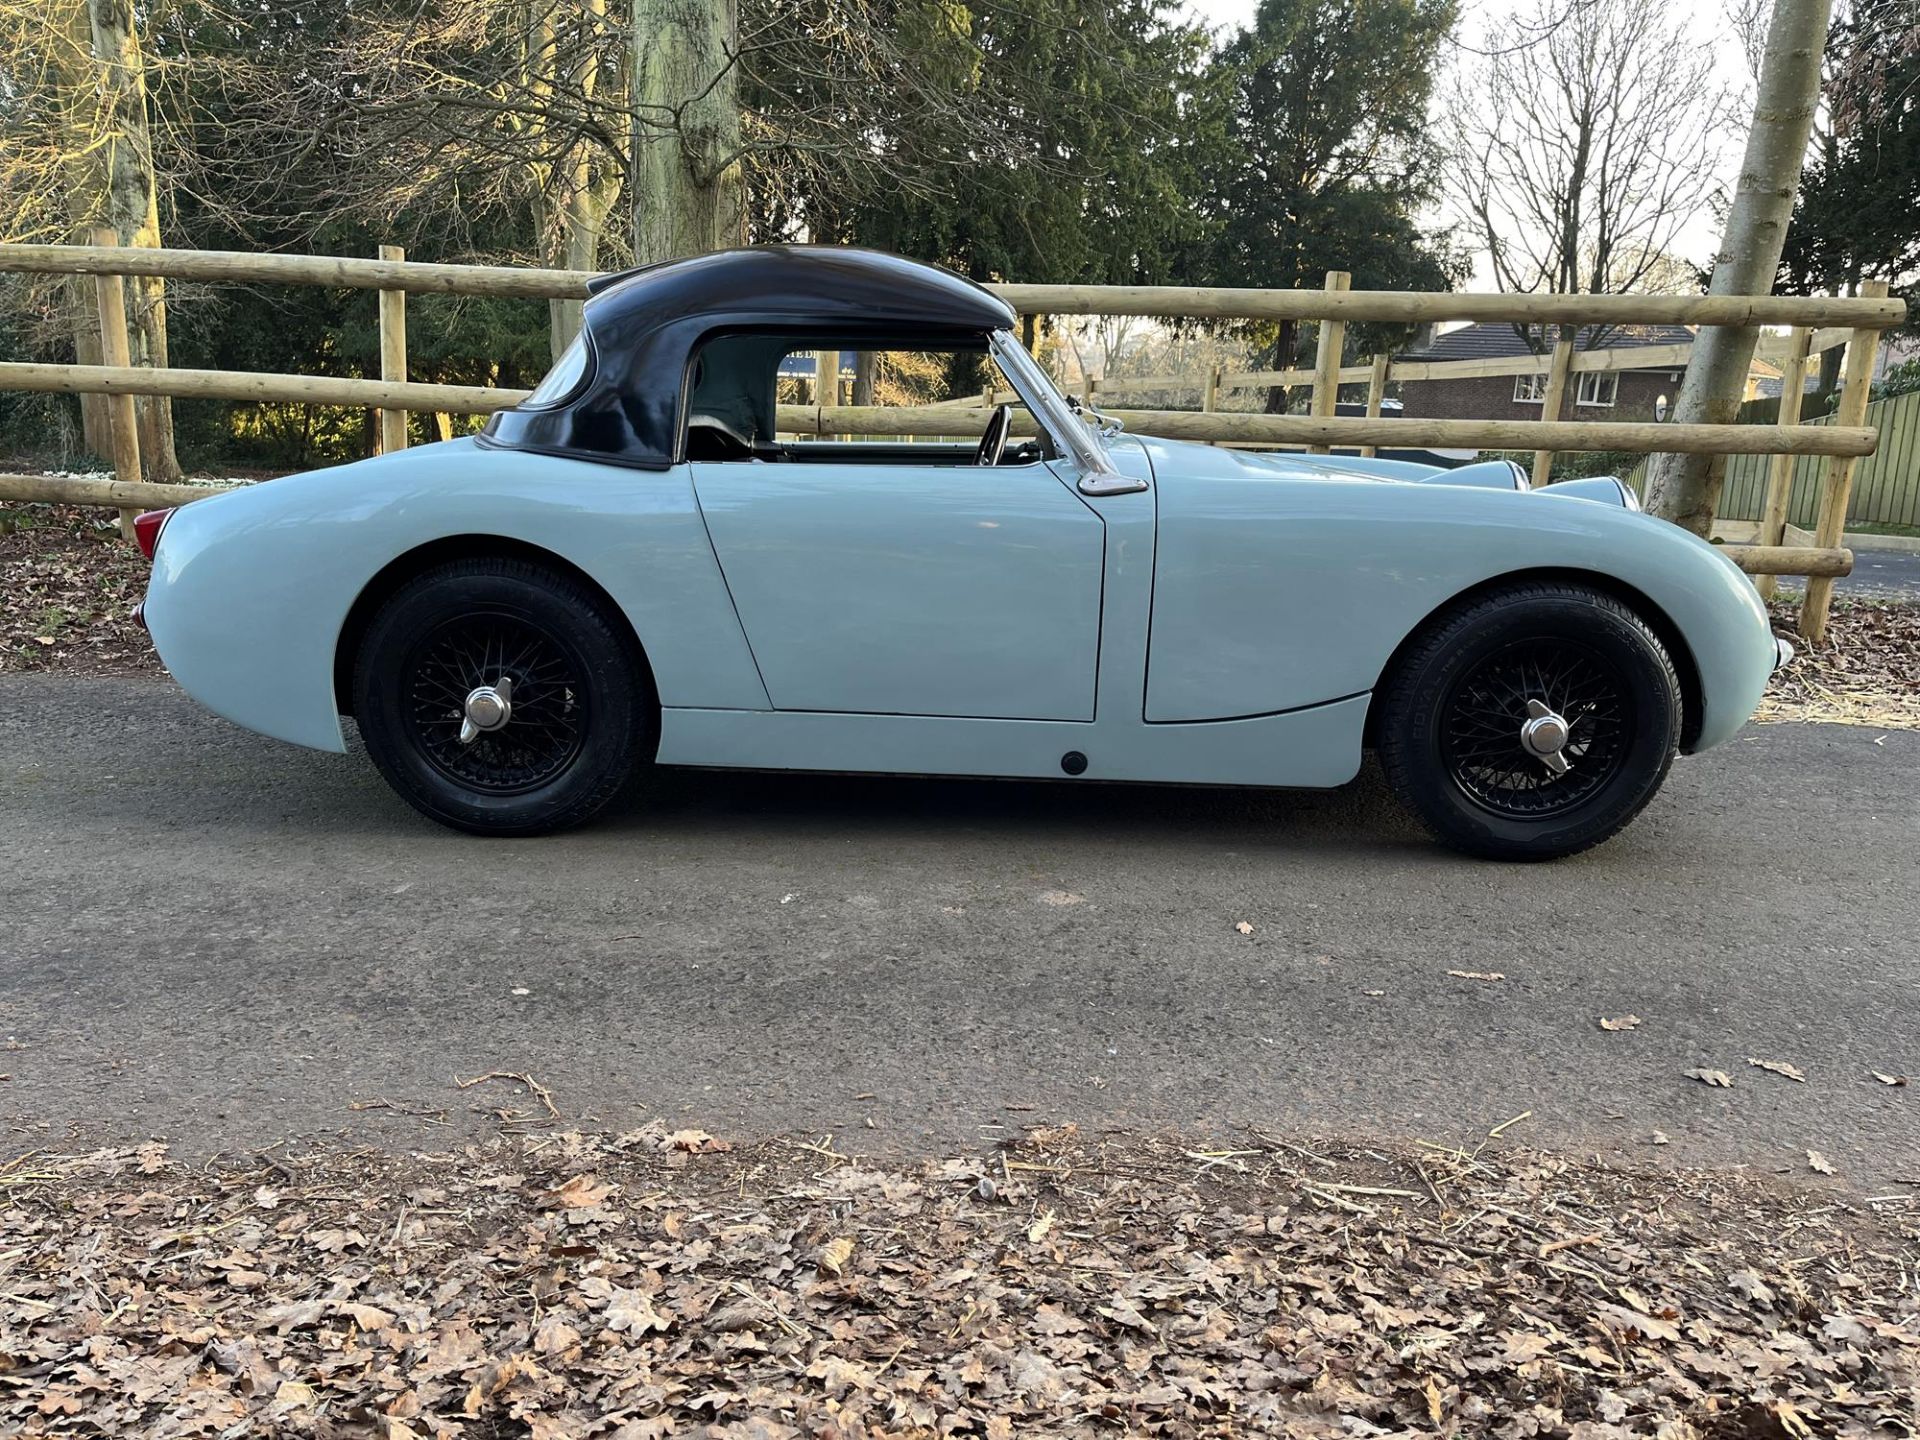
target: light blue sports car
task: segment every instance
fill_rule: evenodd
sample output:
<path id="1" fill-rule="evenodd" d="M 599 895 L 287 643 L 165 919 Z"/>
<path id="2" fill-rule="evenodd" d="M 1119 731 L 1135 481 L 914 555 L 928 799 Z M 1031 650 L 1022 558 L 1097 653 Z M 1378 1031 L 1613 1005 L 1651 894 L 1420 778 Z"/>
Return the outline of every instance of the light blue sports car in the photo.
<path id="1" fill-rule="evenodd" d="M 1477 854 L 1518 859 L 1564 856 L 1612 836 L 1654 796 L 1675 755 L 1722 743 L 1750 717 L 1772 670 L 1786 658 L 1747 579 L 1711 546 L 1638 510 L 1616 480 L 1569 482 L 1535 493 L 1506 461 L 1448 471 L 1389 461 L 1268 455 L 1129 436 L 1063 397 L 1017 340 L 1007 305 L 951 272 L 865 251 L 774 246 L 717 253 L 597 281 L 579 338 L 525 404 L 494 415 L 483 434 L 226 493 L 141 522 L 155 569 L 143 613 L 163 661 L 191 695 L 241 726 L 302 745 L 340 752 L 351 715 L 373 761 L 400 794 L 434 820 L 481 834 L 527 835 L 577 825 L 609 806 L 654 765 L 1308 787 L 1347 783 L 1373 745 L 1394 789 L 1441 840 Z M 795 352 L 905 352 L 1019 397 L 992 410 L 977 444 L 782 441 L 776 403 L 781 361 Z"/>

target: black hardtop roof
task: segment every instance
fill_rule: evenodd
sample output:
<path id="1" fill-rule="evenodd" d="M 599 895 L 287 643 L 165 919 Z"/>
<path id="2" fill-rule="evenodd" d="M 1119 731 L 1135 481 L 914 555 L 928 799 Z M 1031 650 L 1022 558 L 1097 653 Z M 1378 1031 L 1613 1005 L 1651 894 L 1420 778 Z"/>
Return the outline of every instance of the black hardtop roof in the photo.
<path id="1" fill-rule="evenodd" d="M 989 330 L 1010 327 L 1016 319 L 1012 308 L 979 285 L 947 269 L 871 250 L 819 245 L 771 245 L 719 251 L 602 276 L 590 282 L 585 312 L 590 325 L 669 322 L 696 313 L 735 312 L 832 327 L 842 323 L 900 322 L 963 330 Z"/>
<path id="2" fill-rule="evenodd" d="M 675 464 L 683 452 L 685 404 L 702 347 L 723 337 L 762 334 L 776 343 L 767 360 L 764 407 L 771 416 L 778 338 L 851 348 L 980 348 L 987 333 L 1013 326 L 1014 310 L 980 286 L 946 269 L 872 251 L 828 246 L 777 245 L 720 251 L 597 278 L 588 287 L 577 379 L 564 395 L 495 412 L 484 432 L 483 443 L 654 469 Z"/>

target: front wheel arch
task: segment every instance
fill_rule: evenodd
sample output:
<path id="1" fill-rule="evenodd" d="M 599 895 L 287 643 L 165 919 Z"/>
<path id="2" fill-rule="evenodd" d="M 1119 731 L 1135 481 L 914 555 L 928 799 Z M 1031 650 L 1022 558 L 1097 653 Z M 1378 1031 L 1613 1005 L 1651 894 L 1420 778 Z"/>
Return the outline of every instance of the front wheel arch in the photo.
<path id="1" fill-rule="evenodd" d="M 388 598 L 415 576 L 450 561 L 478 559 L 517 559 L 555 571 L 594 593 L 604 603 L 610 616 L 618 617 L 650 695 L 658 694 L 646 649 L 620 606 L 593 576 L 554 551 L 527 542 L 490 534 L 468 534 L 445 537 L 419 546 L 394 558 L 368 581 L 351 606 L 338 636 L 333 666 L 333 689 L 336 712 L 350 716 L 354 670 L 366 630 Z"/>
<path id="2" fill-rule="evenodd" d="M 1696 661 L 1680 629 L 1657 603 L 1643 592 L 1611 575 L 1575 568 L 1542 567 L 1503 573 L 1467 587 L 1437 606 L 1410 629 L 1388 659 L 1371 690 L 1363 742 L 1370 747 L 1376 744 L 1378 719 L 1394 681 L 1409 654 L 1428 631 L 1456 609 L 1474 603 L 1485 594 L 1517 584 L 1544 583 L 1582 586 L 1603 593 L 1627 606 L 1652 630 L 1670 656 L 1680 687 L 1682 722 L 1679 748 L 1682 754 L 1690 752 L 1704 725 L 1703 689 Z"/>

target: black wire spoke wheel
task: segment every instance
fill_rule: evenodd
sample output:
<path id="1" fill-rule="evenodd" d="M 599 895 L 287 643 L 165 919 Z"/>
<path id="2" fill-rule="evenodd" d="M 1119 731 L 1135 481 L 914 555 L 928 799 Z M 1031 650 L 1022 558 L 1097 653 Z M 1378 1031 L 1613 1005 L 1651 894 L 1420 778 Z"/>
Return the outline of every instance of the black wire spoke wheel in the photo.
<path id="1" fill-rule="evenodd" d="M 475 557 L 445 562 L 406 581 L 382 604 L 361 641 L 354 662 L 354 714 L 369 755 L 398 793 L 431 818 L 459 829 L 486 835 L 538 835 L 584 823 L 623 795 L 651 763 L 658 738 L 658 706 L 643 655 L 616 608 L 581 579 L 514 557 Z"/>
<path id="2" fill-rule="evenodd" d="M 1509 860 L 1548 860 L 1577 853 L 1609 838 L 1633 819 L 1657 792 L 1677 751 L 1685 718 L 1681 686 L 1672 658 L 1647 620 L 1620 599 L 1574 582 L 1524 580 L 1465 599 L 1436 616 L 1410 640 L 1386 680 L 1374 731 L 1382 765 L 1396 794 L 1439 840 L 1471 854 Z"/>
<path id="3" fill-rule="evenodd" d="M 1627 681 L 1617 666 L 1593 648 L 1559 637 L 1542 637 L 1512 643 L 1464 673 L 1447 698 L 1440 718 L 1442 755 L 1453 781 L 1476 803 L 1497 814 L 1517 819 L 1566 814 L 1602 790 L 1616 775 L 1631 743 L 1632 707 Z M 1527 744 L 1528 723 L 1550 717 L 1564 721 L 1563 740 L 1544 754 Z M 1558 766 L 1546 757 L 1557 753 Z"/>
<path id="4" fill-rule="evenodd" d="M 580 753 L 588 719 L 588 699 L 580 662 L 553 634 L 517 615 L 495 612 L 463 616 L 444 622 L 421 641 L 412 664 L 407 713 L 412 735 L 423 755 L 446 776 L 480 793 L 507 796 L 539 788 L 561 775 Z M 484 726 L 470 723 L 478 695 L 498 699 Z"/>

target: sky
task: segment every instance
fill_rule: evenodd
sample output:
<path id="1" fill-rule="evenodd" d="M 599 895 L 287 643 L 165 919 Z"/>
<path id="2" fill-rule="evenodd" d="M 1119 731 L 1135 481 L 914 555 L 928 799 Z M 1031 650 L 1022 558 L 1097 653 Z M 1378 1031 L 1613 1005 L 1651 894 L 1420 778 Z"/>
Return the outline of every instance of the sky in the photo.
<path id="1" fill-rule="evenodd" d="M 1748 85 L 1746 65 L 1721 5 L 1714 0 L 1679 7 L 1699 45 L 1712 49 L 1730 84 Z M 1498 34 L 1508 17 L 1534 10 L 1535 0 L 1463 0 L 1462 36 L 1472 45 L 1489 33 Z M 1186 0 L 1182 8 L 1191 18 L 1213 29 L 1245 27 L 1252 19 L 1258 0 Z M 1681 231 L 1677 248 L 1684 259 L 1703 266 L 1710 262 L 1718 243 L 1718 221 L 1711 211 L 1703 211 Z M 1721 158 L 1721 178 L 1729 193 L 1738 171 L 1740 145 L 1730 140 Z M 1471 282 L 1471 289 L 1496 289 L 1482 262 Z M 1426 218 L 1429 224 L 1440 224 L 1444 218 L 1437 214 Z"/>

